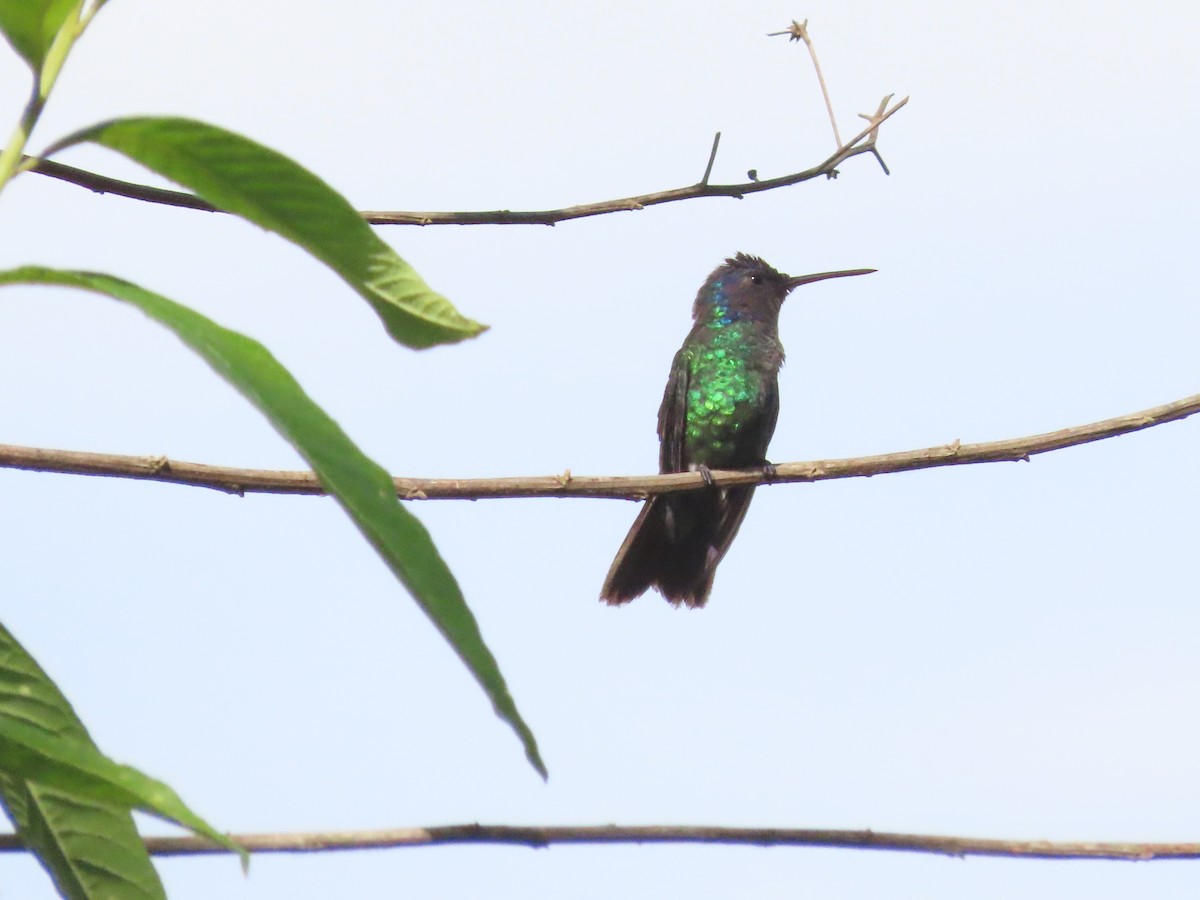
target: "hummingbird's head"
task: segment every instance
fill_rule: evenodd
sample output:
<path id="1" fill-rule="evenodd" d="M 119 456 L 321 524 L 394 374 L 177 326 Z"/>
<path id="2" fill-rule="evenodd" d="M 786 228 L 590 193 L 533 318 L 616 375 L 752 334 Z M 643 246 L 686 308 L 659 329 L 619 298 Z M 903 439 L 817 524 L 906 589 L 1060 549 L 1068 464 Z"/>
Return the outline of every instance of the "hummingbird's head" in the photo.
<path id="1" fill-rule="evenodd" d="M 708 323 L 713 327 L 720 327 L 742 320 L 773 320 L 777 318 L 783 302 L 794 287 L 825 279 L 865 274 L 877 271 L 873 269 L 842 270 L 792 277 L 782 274 L 759 257 L 739 252 L 728 259 L 711 273 L 698 293 L 693 310 L 694 319 Z"/>

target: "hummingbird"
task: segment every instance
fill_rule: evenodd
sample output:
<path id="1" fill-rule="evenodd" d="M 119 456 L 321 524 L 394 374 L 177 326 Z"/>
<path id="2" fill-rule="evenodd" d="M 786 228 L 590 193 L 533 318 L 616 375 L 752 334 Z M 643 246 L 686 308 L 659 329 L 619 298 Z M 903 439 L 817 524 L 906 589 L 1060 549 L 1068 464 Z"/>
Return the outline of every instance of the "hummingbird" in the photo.
<path id="1" fill-rule="evenodd" d="M 613 561 L 601 590 L 601 599 L 612 606 L 627 603 L 653 586 L 674 606 L 704 607 L 711 590 L 716 569 L 736 536 L 754 494 L 755 486 L 723 488 L 713 484 L 711 470 L 760 467 L 768 478 L 775 469 L 765 457 L 779 414 L 778 373 L 785 357 L 777 330 L 781 305 L 795 287 L 827 279 L 868 274 L 875 269 L 854 269 L 788 277 L 760 258 L 739 252 L 714 270 L 701 287 L 694 302 L 692 328 L 674 359 L 658 415 L 661 473 L 700 471 L 707 486 L 698 490 L 656 495 L 646 501 Z"/>

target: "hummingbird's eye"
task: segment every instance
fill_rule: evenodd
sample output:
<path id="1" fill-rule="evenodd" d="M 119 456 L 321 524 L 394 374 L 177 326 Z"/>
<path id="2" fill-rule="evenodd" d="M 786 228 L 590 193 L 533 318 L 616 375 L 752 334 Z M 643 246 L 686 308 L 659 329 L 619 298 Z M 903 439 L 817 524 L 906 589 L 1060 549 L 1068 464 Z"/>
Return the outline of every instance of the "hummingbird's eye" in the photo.
<path id="1" fill-rule="evenodd" d="M 751 274 L 750 279 L 753 283 L 757 285 L 762 283 L 764 277 L 760 274 L 756 273 L 755 274 Z"/>

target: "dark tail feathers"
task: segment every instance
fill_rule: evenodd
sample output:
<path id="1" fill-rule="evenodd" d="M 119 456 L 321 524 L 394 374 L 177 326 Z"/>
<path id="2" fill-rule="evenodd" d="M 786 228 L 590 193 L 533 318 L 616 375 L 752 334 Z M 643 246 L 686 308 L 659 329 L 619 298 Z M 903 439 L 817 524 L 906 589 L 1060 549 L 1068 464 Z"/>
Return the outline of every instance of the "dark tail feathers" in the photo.
<path id="1" fill-rule="evenodd" d="M 689 607 L 703 607 L 708 599 L 717 566 L 727 551 L 743 520 L 754 492 L 754 488 L 714 489 L 658 496 L 647 501 L 633 524 L 610 569 L 601 592 L 601 599 L 611 605 L 625 604 L 653 586 L 673 605 L 684 604 Z"/>

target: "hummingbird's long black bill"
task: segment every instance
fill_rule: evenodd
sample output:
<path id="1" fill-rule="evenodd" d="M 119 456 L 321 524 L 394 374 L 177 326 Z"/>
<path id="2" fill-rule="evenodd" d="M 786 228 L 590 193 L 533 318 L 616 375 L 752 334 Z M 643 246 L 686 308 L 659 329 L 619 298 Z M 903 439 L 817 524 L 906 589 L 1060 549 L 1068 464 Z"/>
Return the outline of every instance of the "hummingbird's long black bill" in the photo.
<path id="1" fill-rule="evenodd" d="M 807 284 L 826 279 L 870 274 L 878 271 L 874 269 L 856 269 L 852 270 L 842 270 L 797 276 L 788 278 L 786 285 L 788 292 L 801 285 Z"/>

